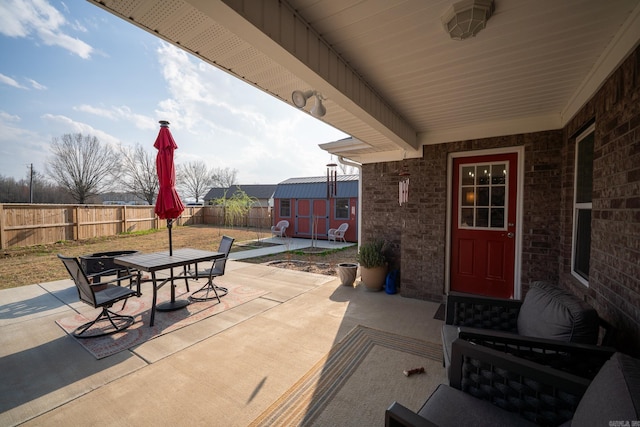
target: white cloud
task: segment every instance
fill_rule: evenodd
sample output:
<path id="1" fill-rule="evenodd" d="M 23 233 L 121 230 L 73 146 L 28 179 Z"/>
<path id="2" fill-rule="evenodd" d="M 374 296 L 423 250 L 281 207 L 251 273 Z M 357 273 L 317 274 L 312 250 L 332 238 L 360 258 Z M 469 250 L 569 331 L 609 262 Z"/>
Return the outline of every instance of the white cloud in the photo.
<path id="1" fill-rule="evenodd" d="M 225 73 L 188 55 L 183 51 L 163 41 L 156 50 L 170 97 L 159 104 L 156 112 L 159 118 L 168 119 L 172 124 L 172 131 L 179 147 L 175 157 L 177 163 L 200 159 L 215 167 L 229 167 L 238 169 L 241 183 L 275 183 L 293 176 L 315 176 L 324 174 L 330 155 L 319 148 L 317 144 L 339 139 L 346 136 L 341 132 Z"/>
<path id="2" fill-rule="evenodd" d="M 46 90 L 47 88 L 47 87 L 32 79 L 27 78 L 27 80 L 31 85 L 34 89 L 39 90 Z"/>
<path id="3" fill-rule="evenodd" d="M 19 116 L 10 114 L 4 111 L 0 111 L 0 175 L 18 178 L 26 176 L 26 168 L 28 164 L 33 164 L 37 171 L 43 171 L 44 166 L 49 148 L 49 142 L 35 131 L 22 128 L 18 124 L 22 121 Z"/>
<path id="4" fill-rule="evenodd" d="M 5 75 L 0 73 L 0 83 L 8 85 L 16 88 L 23 89 L 27 89 L 27 88 L 19 83 L 14 79 Z"/>
<path id="5" fill-rule="evenodd" d="M 0 122 L 18 122 L 21 120 L 19 116 L 10 114 L 4 111 L 0 110 Z"/>
<path id="6" fill-rule="evenodd" d="M 49 113 L 42 115 L 42 118 L 47 121 L 52 125 L 50 129 L 55 138 L 68 133 L 81 133 L 84 135 L 91 135 L 97 137 L 100 142 L 108 144 L 114 147 L 118 146 L 120 144 L 120 140 L 116 137 L 104 131 L 97 129 L 86 123 L 76 121 L 66 116 L 62 115 L 48 114 Z"/>
<path id="7" fill-rule="evenodd" d="M 69 25 L 62 14 L 45 0 L 2 0 L 0 4 L 0 33 L 10 37 L 24 37 L 35 36 L 45 45 L 61 47 L 85 59 L 89 59 L 94 49 L 90 45 L 79 39 L 66 34 L 62 29 Z M 71 25 L 71 29 L 78 29 Z"/>
<path id="8" fill-rule="evenodd" d="M 122 121 L 134 124 L 138 129 L 147 130 L 155 129 L 157 121 L 154 118 L 133 112 L 130 107 L 126 106 L 106 108 L 98 107 L 84 104 L 74 108 L 74 110 L 83 112 L 116 121 Z"/>

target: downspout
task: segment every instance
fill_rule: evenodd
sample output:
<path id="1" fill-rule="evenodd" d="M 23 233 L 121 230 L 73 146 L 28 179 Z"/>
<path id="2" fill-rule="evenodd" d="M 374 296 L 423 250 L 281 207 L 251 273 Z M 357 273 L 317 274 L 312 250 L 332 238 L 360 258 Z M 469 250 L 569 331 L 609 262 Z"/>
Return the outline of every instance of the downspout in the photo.
<path id="1" fill-rule="evenodd" d="M 343 156 L 338 156 L 338 162 L 344 165 L 355 167 L 358 171 L 359 178 L 358 181 L 358 196 L 357 219 L 357 231 L 358 249 L 361 241 L 362 215 L 362 165 L 345 159 Z"/>

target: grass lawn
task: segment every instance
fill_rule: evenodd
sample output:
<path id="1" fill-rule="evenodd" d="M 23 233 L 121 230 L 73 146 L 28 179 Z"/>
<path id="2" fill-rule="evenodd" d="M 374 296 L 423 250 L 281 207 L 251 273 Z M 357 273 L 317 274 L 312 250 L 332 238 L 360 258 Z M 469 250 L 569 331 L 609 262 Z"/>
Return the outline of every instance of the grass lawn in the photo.
<path id="1" fill-rule="evenodd" d="M 101 252 L 124 250 L 137 250 L 141 252 L 152 252 L 168 250 L 168 231 L 164 228 L 158 230 L 80 241 L 65 241 L 52 244 L 18 248 L 9 248 L 0 252 L 0 289 L 4 289 L 70 278 L 56 254 L 77 256 Z M 173 248 L 188 247 L 216 251 L 223 235 L 228 235 L 236 240 L 231 251 L 251 249 L 243 246 L 243 242 L 271 237 L 270 230 L 264 230 L 240 228 L 235 229 L 199 225 L 174 227 L 172 232 Z M 274 256 L 251 259 L 242 261 L 259 263 L 277 259 L 295 259 L 313 262 L 353 262 L 357 248 L 353 247 L 346 250 L 312 255 L 293 252 Z"/>

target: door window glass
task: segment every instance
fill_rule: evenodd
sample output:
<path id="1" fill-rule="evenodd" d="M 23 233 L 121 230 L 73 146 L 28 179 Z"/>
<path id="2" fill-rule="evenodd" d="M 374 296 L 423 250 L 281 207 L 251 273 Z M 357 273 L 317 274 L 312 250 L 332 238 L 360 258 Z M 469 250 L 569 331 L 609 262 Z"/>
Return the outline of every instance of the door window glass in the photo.
<path id="1" fill-rule="evenodd" d="M 474 165 L 466 164 L 460 169 L 460 188 L 459 215 L 460 223 L 458 227 L 472 229 L 506 229 L 506 199 L 508 181 L 507 177 L 508 162 L 497 162 L 495 163 L 486 163 Z"/>

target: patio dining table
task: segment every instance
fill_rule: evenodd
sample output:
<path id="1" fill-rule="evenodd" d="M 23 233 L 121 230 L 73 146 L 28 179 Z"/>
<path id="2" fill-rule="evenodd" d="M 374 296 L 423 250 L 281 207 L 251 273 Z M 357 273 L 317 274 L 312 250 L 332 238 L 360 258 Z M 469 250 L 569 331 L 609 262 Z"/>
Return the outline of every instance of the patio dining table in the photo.
<path id="1" fill-rule="evenodd" d="M 179 278 L 183 278 L 187 279 L 184 273 L 174 276 L 173 272 L 173 268 L 178 267 L 184 267 L 188 265 L 215 260 L 226 257 L 224 253 L 218 252 L 187 248 L 175 250 L 171 254 L 167 251 L 153 253 L 129 255 L 115 258 L 114 262 L 119 265 L 151 273 L 153 285 L 153 298 L 150 322 L 149 327 L 153 326 L 155 317 L 156 308 L 161 311 L 165 311 L 176 310 L 184 307 L 190 303 L 186 300 L 176 301 L 175 296 L 175 286 L 174 281 Z M 156 307 L 157 297 L 157 291 L 167 283 L 171 283 L 171 300 L 163 303 Z M 167 269 L 171 270 L 170 276 L 159 281 L 156 272 Z"/>

